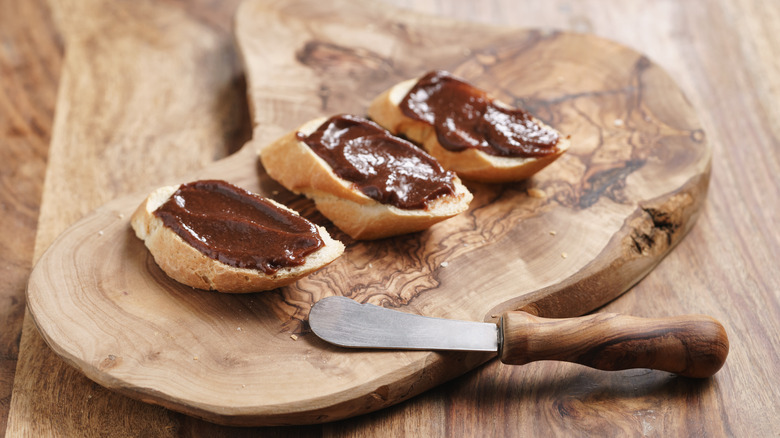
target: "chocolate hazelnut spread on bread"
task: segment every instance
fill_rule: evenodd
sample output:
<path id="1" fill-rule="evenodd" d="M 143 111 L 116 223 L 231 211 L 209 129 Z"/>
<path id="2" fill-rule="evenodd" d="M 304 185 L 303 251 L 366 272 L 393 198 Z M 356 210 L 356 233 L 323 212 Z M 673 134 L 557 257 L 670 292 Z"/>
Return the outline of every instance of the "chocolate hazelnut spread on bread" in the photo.
<path id="1" fill-rule="evenodd" d="M 207 256 L 232 267 L 256 269 L 270 275 L 281 268 L 304 265 L 306 256 L 323 247 L 323 241 L 315 226 L 307 220 L 275 205 L 259 196 L 221 180 L 203 180 L 181 185 L 169 199 L 154 211 L 154 215 L 186 242 Z"/>
<path id="2" fill-rule="evenodd" d="M 315 153 L 329 164 L 336 175 L 352 184 L 365 195 L 383 204 L 393 205 L 402 209 L 424 209 L 429 201 L 455 193 L 453 178 L 454 174 L 443 169 L 435 159 L 409 142 L 393 135 L 378 125 L 366 119 L 350 115 L 338 115 L 328 119 L 313 132 L 307 135 L 297 132 L 297 139 L 309 146 Z"/>
<path id="3" fill-rule="evenodd" d="M 452 151 L 462 151 L 469 148 L 474 148 L 490 155 L 508 157 L 541 157 L 558 153 L 559 134 L 555 130 L 536 123 L 531 115 L 521 109 L 508 108 L 503 105 L 499 105 L 483 91 L 443 71 L 433 71 L 422 77 L 399 104 L 400 109 L 404 115 L 412 119 L 428 123 L 434 127 L 438 141 L 446 149 Z"/>

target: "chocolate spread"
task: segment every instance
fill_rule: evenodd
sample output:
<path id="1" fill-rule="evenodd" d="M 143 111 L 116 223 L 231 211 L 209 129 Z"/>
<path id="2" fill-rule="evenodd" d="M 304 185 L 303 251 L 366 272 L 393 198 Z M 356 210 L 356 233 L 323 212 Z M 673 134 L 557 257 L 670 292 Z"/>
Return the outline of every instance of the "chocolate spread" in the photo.
<path id="1" fill-rule="evenodd" d="M 430 124 L 434 127 L 439 142 L 445 149 L 456 152 L 474 148 L 495 156 L 520 157 L 538 157 L 556 153 L 559 136 L 553 129 L 545 128 L 534 122 L 530 114 L 520 109 L 509 109 L 496 105 L 486 92 L 482 91 L 444 71 L 433 71 L 421 78 L 400 103 L 400 109 L 407 117 Z"/>
<path id="2" fill-rule="evenodd" d="M 324 245 L 316 228 L 312 223 L 277 206 L 259 196 L 223 181 L 215 180 L 203 180 L 182 185 L 154 214 L 185 241 L 207 256 L 233 267 L 255 269 L 271 275 L 280 268 L 298 266 L 305 263 L 305 257 Z"/>
<path id="3" fill-rule="evenodd" d="M 318 129 L 307 136 L 298 131 L 297 138 L 306 144 L 319 156 L 328 163 L 339 177 L 352 183 L 356 188 L 367 196 L 383 204 L 389 204 L 404 209 L 424 209 L 429 201 L 455 192 L 452 173 L 444 170 L 435 159 L 408 141 L 393 136 L 380 126 L 366 119 L 349 115 L 338 115 L 327 120 Z"/>

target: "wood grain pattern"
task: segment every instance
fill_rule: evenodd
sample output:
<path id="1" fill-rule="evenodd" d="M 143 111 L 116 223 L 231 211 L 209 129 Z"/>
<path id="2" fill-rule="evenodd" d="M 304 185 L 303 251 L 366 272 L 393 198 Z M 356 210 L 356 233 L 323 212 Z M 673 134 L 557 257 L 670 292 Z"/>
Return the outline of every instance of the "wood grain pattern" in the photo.
<path id="1" fill-rule="evenodd" d="M 25 312 L 24 292 L 32 264 L 33 248 L 52 122 L 62 53 L 62 42 L 54 30 L 49 10 L 39 1 L 25 2 L 0 2 L 0 163 L 4 163 L 0 171 L 0 210 L 2 214 L 2 231 L 0 235 L 0 251 L 3 269 L 3 281 L 0 287 L 0 436 L 5 431 L 19 349 L 19 340 Z"/>
<path id="2" fill-rule="evenodd" d="M 229 24 L 236 3 L 217 6 L 205 2 L 188 4 L 143 2 L 126 5 L 95 2 L 53 2 L 50 7 L 66 46 L 70 48 L 63 64 L 59 94 L 80 93 L 79 105 L 74 108 L 59 101 L 52 129 L 61 133 L 52 135 L 49 160 L 63 166 L 47 166 L 34 259 L 68 226 L 99 205 L 118 196 L 173 179 L 183 172 L 200 168 L 237 150 L 250 136 L 244 84 Z M 9 416 L 8 432 L 12 437 L 25 432 L 41 436 L 56 434 L 80 435 L 90 422 L 89 407 L 110 394 L 51 353 L 35 329 L 31 318 L 26 317 L 19 349 L 29 353 L 20 356 L 15 377 L 11 411 L 25 414 Z M 105 409 L 124 411 L 157 418 L 153 424 L 141 428 L 154 437 L 170 427 L 170 413 L 130 399 L 123 398 L 105 403 Z M 37 388 L 56 386 L 63 380 L 71 382 L 85 395 L 75 398 L 64 395 L 59 391 L 39 394 Z M 102 433 L 128 433 L 122 419 L 101 422 Z M 168 158 L 157 167 L 143 164 L 150 156 L 161 156 Z M 187 85 L 186 90 L 175 87 L 156 95 L 159 86 L 178 84 Z M 51 412 L 39 417 L 40 409 L 47 410 L 55 405 L 64 422 Z M 70 121 L 75 117 L 88 118 L 89 124 L 77 126 Z M 127 111 L 131 102 L 142 102 L 142 110 Z M 173 151 L 172 145 L 188 145 L 184 153 Z M 120 79 L 133 82 L 131 87 L 118 87 Z M 27 421 L 33 421 L 32 429 L 22 433 Z M 62 146 L 78 144 L 79 152 Z M 43 380 L 39 370 L 52 370 Z M 181 71 L 186 71 L 190 82 L 185 81 Z M 142 158 L 133 164 L 130 155 Z M 63 403 L 61 396 L 75 403 Z"/>
<path id="3" fill-rule="evenodd" d="M 685 315 L 663 318 L 645 318 L 609 313 L 599 313 L 573 318 L 543 318 L 524 312 L 514 311 L 503 314 L 499 323 L 502 341 L 499 350 L 499 358 L 505 364 L 522 365 L 539 360 L 558 360 L 576 363 L 602 370 L 612 371 L 642 368 L 668 371 L 684 377 L 708 378 L 714 375 L 723 365 L 727 357 L 729 344 L 724 327 L 717 321 L 710 317 L 702 315 Z"/>
<path id="4" fill-rule="evenodd" d="M 311 305 L 324 295 L 338 294 L 433 316 L 475 320 L 491 319 L 491 314 L 522 306 L 541 315 L 574 316 L 603 305 L 642 278 L 688 232 L 704 197 L 709 179 L 710 152 L 693 111 L 667 75 L 638 52 L 600 38 L 566 33 L 510 30 L 429 20 L 413 15 L 382 22 L 375 7 L 345 2 L 335 5 L 351 14 L 332 15 L 333 4 L 320 8 L 308 2 L 279 4 L 257 1 L 243 3 L 237 14 L 236 31 L 245 64 L 255 130 L 252 143 L 230 157 L 179 179 L 220 178 L 294 206 L 321 222 L 308 202 L 280 190 L 257 164 L 257 149 L 273 133 L 294 128 L 315 110 L 317 116 L 343 112 L 363 113 L 366 102 L 381 90 L 424 69 L 445 68 L 491 90 L 503 100 L 522 104 L 548 123 L 571 135 L 573 146 L 565 157 L 527 183 L 501 185 L 471 184 L 475 197 L 469 212 L 439 224 L 425 232 L 374 242 L 348 242 L 348 253 L 325 269 L 275 293 L 232 296 L 195 291 L 166 278 L 130 230 L 127 220 L 146 192 L 112 201 L 73 225 L 43 254 L 29 281 L 28 305 L 39 331 L 55 352 L 94 381 L 132 397 L 217 422 L 235 425 L 304 424 L 342 419 L 395 404 L 481 364 L 489 355 L 422 352 L 345 352 L 317 340 L 303 325 Z M 137 131 L 138 119 L 126 113 L 141 115 L 156 95 L 184 96 L 193 85 L 208 90 L 222 87 L 191 79 L 164 75 L 106 91 L 124 93 L 122 118 L 102 92 L 85 99 L 83 86 L 65 84 L 59 116 L 69 120 L 60 132 L 66 142 L 80 134 L 98 147 L 105 136 L 99 132 L 79 133 L 101 111 L 120 138 Z M 73 77 L 127 69 L 127 64 L 160 63 L 155 44 L 141 62 L 110 51 L 95 68 L 85 62 L 65 65 L 88 70 Z M 158 138 L 175 124 L 189 102 L 178 98 L 162 102 L 165 109 L 143 137 Z M 171 147 L 154 157 L 166 163 L 182 153 L 181 147 Z M 446 35 L 454 29 L 470 34 L 470 46 Z M 201 38 L 205 59 L 220 46 Z M 439 54 L 435 59 L 409 57 L 414 50 Z M 169 38 L 193 38 L 189 25 Z M 326 33 L 302 31 L 303 24 Z M 362 28 L 354 24 L 370 21 L 375 25 Z M 528 196 L 531 187 L 545 196 Z M 171 72 L 189 64 L 171 64 Z"/>
<path id="5" fill-rule="evenodd" d="M 492 363 L 406 402 L 360 418 L 317 426 L 253 429 L 225 428 L 141 403 L 102 389 L 66 365 L 46 347 L 31 324 L 26 324 L 9 421 L 8 436 L 285 436 L 316 435 L 339 436 L 394 436 L 415 433 L 431 436 L 540 435 L 639 435 L 774 436 L 780 432 L 780 422 L 774 414 L 780 408 L 772 383 L 778 373 L 779 285 L 774 261 L 780 256 L 780 242 L 774 228 L 780 209 L 775 176 L 778 172 L 777 81 L 780 76 L 774 55 L 780 47 L 777 25 L 780 9 L 776 3 L 751 0 L 718 0 L 711 2 L 528 1 L 518 8 L 515 2 L 499 0 L 479 2 L 393 1 L 426 13 L 516 27 L 551 27 L 606 36 L 640 50 L 671 73 L 697 108 L 714 153 L 712 184 L 700 218 L 688 237 L 629 293 L 612 302 L 603 310 L 648 316 L 698 312 L 712 315 L 723 321 L 733 342 L 729 360 L 713 380 L 702 383 L 655 373 L 601 373 L 566 364 L 540 363 L 515 368 Z M 54 96 L 47 81 L 56 79 L 58 56 L 45 56 L 57 34 L 31 11 L 36 2 L 14 5 L 14 13 L 0 14 L 2 31 L 24 28 L 23 35 L 13 32 L 0 48 L 0 55 L 30 53 L 19 72 L 30 87 L 9 86 L 19 98 L 54 107 Z M 136 190 L 131 183 L 114 180 L 110 194 L 97 193 L 105 188 L 79 182 L 78 171 L 66 179 L 75 183 L 43 199 L 35 258 L 77 216 L 119 194 Z M 154 14 L 202 23 L 218 32 L 229 56 L 231 52 L 230 22 L 236 3 L 156 1 Z M 22 152 L 0 162 L 3 176 L 23 167 L 42 165 L 46 154 L 41 150 L 34 159 Z M 61 10 L 81 13 L 79 20 L 104 20 L 109 31 L 118 19 L 139 18 L 114 6 L 110 15 L 65 7 Z M 241 145 L 231 133 L 211 143 L 193 145 L 218 158 Z M 122 166 L 120 154 L 106 154 L 83 162 L 109 176 Z M 6 221 L 1 230 L 13 253 L 33 252 L 21 230 L 11 237 Z M 151 186 L 165 181 L 153 179 L 156 171 L 178 176 L 190 170 L 173 162 L 158 170 L 147 169 L 146 183 Z M 51 74 L 30 75 L 24 66 L 38 63 Z M 40 132 L 52 131 L 45 117 L 33 119 Z M 2 71 L 0 83 L 7 88 L 12 76 Z M 31 131 L 18 138 L 36 141 L 38 135 Z M 32 172 L 29 184 L 42 184 L 42 180 Z M 17 329 L 3 327 L 9 340 Z M 44 208 L 48 202 L 56 202 L 58 208 Z M 117 35 L 106 31 L 107 41 Z M 64 144 L 53 142 L 53 150 Z"/>

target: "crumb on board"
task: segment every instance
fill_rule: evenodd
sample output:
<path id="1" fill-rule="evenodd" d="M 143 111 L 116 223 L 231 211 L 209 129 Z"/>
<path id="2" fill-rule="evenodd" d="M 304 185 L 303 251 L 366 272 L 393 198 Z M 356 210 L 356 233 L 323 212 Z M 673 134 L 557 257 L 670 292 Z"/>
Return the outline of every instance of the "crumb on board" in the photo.
<path id="1" fill-rule="evenodd" d="M 624 125 L 624 121 L 622 119 L 618 118 L 614 120 L 613 124 L 617 127 L 621 127 Z"/>
<path id="2" fill-rule="evenodd" d="M 440 265 L 442 268 L 446 268 L 448 266 L 448 262 L 444 261 L 440 263 Z"/>
<path id="3" fill-rule="evenodd" d="M 194 356 L 193 359 L 193 360 L 197 360 L 195 361 L 199 360 L 199 357 L 198 356 Z"/>
<path id="4" fill-rule="evenodd" d="M 552 230 L 548 233 L 552 236 L 554 236 L 558 233 L 556 231 Z"/>
<path id="5" fill-rule="evenodd" d="M 537 198 L 544 198 L 546 197 L 546 193 L 542 190 L 537 188 L 530 188 L 526 191 L 530 197 Z"/>
<path id="6" fill-rule="evenodd" d="M 238 331 L 242 331 L 242 328 L 241 327 L 237 327 L 236 331 L 237 330 Z"/>
<path id="7" fill-rule="evenodd" d="M 297 341 L 298 337 L 296 334 L 292 334 L 291 333 L 290 338 L 295 341 L 296 339 Z"/>
<path id="8" fill-rule="evenodd" d="M 563 259 L 567 258 L 567 254 L 566 252 L 562 252 L 561 255 L 561 256 Z"/>
<path id="9" fill-rule="evenodd" d="M 104 231 L 100 230 L 99 232 L 98 230 L 98 235 L 101 236 L 105 235 L 104 234 Z"/>
<path id="10" fill-rule="evenodd" d="M 119 213 L 118 216 L 119 219 L 124 219 L 125 215 L 123 213 Z"/>

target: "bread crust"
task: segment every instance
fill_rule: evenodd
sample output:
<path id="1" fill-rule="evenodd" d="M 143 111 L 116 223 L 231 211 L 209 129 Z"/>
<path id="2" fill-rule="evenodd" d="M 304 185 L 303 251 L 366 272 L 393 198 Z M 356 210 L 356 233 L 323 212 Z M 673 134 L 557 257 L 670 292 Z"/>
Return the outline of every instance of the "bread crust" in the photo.
<path id="1" fill-rule="evenodd" d="M 381 203 L 365 195 L 354 187 L 351 183 L 337 176 L 329 165 L 296 136 L 297 131 L 307 135 L 315 131 L 327 118 L 323 117 L 309 121 L 276 141 L 261 148 L 259 153 L 261 161 L 267 173 L 286 188 L 295 193 L 304 195 L 313 200 L 319 211 L 339 228 L 354 239 L 369 240 L 377 239 L 424 230 L 436 223 L 454 216 L 466 210 L 473 196 L 457 177 L 454 178 L 455 194 L 438 198 L 429 202 L 425 209 L 408 210 Z"/>
<path id="2" fill-rule="evenodd" d="M 375 122 L 397 135 L 403 135 L 411 141 L 420 145 L 440 162 L 443 167 L 456 173 L 463 179 L 492 183 L 512 182 L 527 179 L 560 157 L 569 148 L 570 140 L 560 134 L 557 153 L 542 157 L 505 157 L 489 155 L 476 149 L 468 149 L 458 152 L 449 151 L 440 145 L 434 127 L 427 123 L 413 119 L 403 114 L 399 106 L 402 100 L 415 85 L 420 78 L 414 78 L 396 84 L 375 98 L 371 103 L 368 110 L 369 117 Z M 543 127 L 551 128 L 536 118 L 532 119 Z M 498 101 L 494 101 L 497 105 L 508 106 Z"/>
<path id="3" fill-rule="evenodd" d="M 226 293 L 246 293 L 270 290 L 290 284 L 307 275 L 322 268 L 340 256 L 344 250 L 344 245 L 331 237 L 324 228 L 316 226 L 325 245 L 308 256 L 304 265 L 280 269 L 271 275 L 259 270 L 233 267 L 205 255 L 187 243 L 170 228 L 165 225 L 153 212 L 177 190 L 179 186 L 166 186 L 153 191 L 136 210 L 131 218 L 131 225 L 137 237 L 143 240 L 158 266 L 171 278 L 181 283 L 198 289 L 213 290 Z M 294 211 L 269 199 L 267 200 L 296 215 Z"/>

